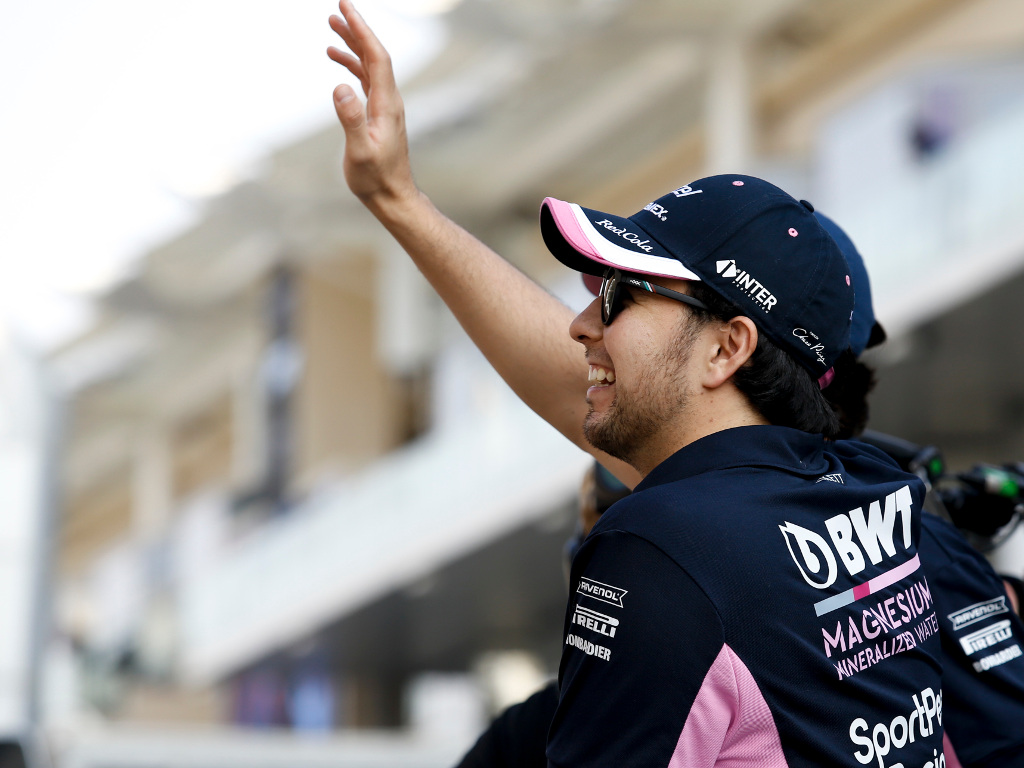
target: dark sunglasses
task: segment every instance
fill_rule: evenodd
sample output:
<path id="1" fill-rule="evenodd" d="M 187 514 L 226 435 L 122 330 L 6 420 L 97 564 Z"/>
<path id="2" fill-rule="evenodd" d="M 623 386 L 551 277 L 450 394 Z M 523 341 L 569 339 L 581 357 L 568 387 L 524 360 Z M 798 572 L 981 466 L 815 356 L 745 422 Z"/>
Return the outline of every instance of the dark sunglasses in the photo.
<path id="1" fill-rule="evenodd" d="M 623 306 L 623 298 L 622 294 L 624 288 L 633 288 L 671 298 L 694 307 L 705 310 L 709 309 L 704 303 L 686 294 L 671 290 L 627 274 L 623 274 L 620 270 L 612 268 L 604 274 L 599 294 L 601 301 L 601 317 L 604 325 L 609 325 L 621 310 Z"/>

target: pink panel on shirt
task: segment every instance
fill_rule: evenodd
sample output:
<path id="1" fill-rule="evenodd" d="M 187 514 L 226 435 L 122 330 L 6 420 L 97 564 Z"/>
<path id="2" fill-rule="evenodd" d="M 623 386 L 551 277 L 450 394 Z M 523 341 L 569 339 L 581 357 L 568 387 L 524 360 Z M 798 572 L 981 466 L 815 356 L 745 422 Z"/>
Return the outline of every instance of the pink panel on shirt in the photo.
<path id="1" fill-rule="evenodd" d="M 706 675 L 688 716 L 669 764 L 669 768 L 782 768 L 787 766 L 779 735 L 769 708 L 750 672 L 728 645 L 724 646 Z"/>
<path id="2" fill-rule="evenodd" d="M 945 759 L 945 764 L 946 768 L 963 768 L 957 756 L 949 739 L 948 734 L 944 733 L 943 742 L 943 752 Z"/>

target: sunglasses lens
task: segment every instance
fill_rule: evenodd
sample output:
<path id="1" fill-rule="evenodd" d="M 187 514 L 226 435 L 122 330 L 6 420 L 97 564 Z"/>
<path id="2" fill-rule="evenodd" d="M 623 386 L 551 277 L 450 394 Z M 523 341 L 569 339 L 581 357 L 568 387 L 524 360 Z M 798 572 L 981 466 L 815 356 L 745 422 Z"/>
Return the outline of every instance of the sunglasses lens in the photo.
<path id="1" fill-rule="evenodd" d="M 617 313 L 617 306 L 618 290 L 620 274 L 616 269 L 607 274 L 603 280 L 600 294 L 601 300 L 602 320 L 603 324 L 607 325 L 611 323 Z"/>

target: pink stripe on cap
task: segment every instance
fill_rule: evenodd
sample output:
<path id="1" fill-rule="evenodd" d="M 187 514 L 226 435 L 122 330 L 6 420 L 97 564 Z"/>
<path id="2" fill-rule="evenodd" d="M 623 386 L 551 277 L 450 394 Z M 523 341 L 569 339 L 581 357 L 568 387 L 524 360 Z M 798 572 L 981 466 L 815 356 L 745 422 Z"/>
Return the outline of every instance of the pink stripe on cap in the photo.
<path id="1" fill-rule="evenodd" d="M 823 390 L 829 386 L 835 378 L 835 372 L 834 368 L 829 368 L 829 370 L 818 379 L 818 383 L 819 389 Z"/>
<path id="2" fill-rule="evenodd" d="M 546 208 L 559 234 L 568 246 L 581 256 L 597 265 L 616 268 L 628 272 L 688 280 L 700 281 L 700 277 L 681 262 L 667 254 L 650 254 L 624 247 L 606 239 L 594 229 L 580 206 L 549 197 L 542 204 L 542 208 Z"/>
<path id="3" fill-rule="evenodd" d="M 572 247 L 586 257 L 601 263 L 608 263 L 603 260 L 591 241 L 585 235 L 576 218 L 571 204 L 548 196 L 543 202 L 549 208 L 552 218 L 563 237 Z"/>

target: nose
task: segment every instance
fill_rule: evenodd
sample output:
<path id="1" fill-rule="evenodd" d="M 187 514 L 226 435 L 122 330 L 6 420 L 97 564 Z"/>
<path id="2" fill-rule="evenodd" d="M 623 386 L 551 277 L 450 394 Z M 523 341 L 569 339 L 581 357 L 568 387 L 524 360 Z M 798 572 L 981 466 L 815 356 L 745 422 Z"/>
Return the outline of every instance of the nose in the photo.
<path id="1" fill-rule="evenodd" d="M 593 300 L 585 309 L 576 316 L 570 325 L 570 335 L 576 341 L 585 345 L 598 341 L 603 337 L 604 326 L 601 320 L 600 297 Z"/>

